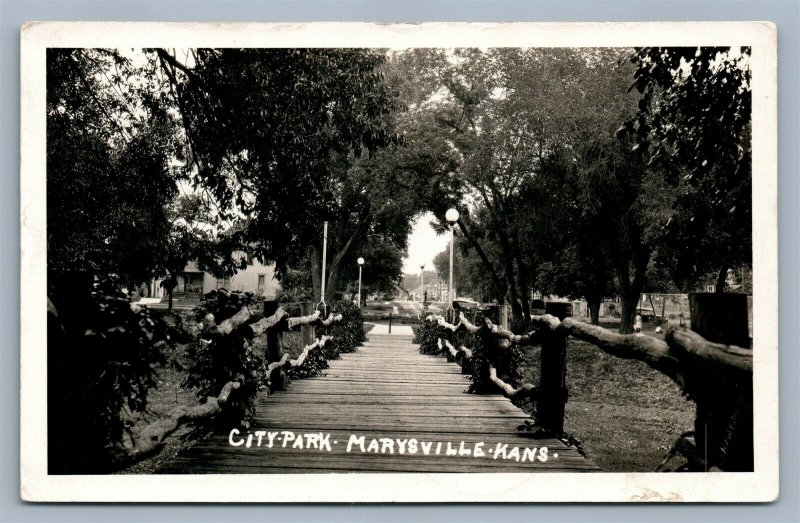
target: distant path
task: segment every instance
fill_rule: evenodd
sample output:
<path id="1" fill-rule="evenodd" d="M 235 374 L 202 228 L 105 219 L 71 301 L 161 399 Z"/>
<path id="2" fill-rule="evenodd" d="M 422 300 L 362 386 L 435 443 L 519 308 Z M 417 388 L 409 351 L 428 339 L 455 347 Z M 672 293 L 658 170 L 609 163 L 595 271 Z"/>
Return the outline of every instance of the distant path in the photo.
<path id="1" fill-rule="evenodd" d="M 374 335 L 384 335 L 412 337 L 413 333 L 412 327 L 407 325 L 391 325 L 391 334 L 389 331 L 389 323 L 378 323 L 369 332 L 368 337 Z"/>
<path id="2" fill-rule="evenodd" d="M 217 435 L 186 450 L 159 472 L 164 473 L 277 473 L 384 472 L 497 472 L 590 471 L 598 469 L 574 449 L 555 439 L 532 439 L 519 436 L 516 428 L 530 417 L 502 396 L 465 394 L 469 382 L 457 365 L 438 357 L 422 355 L 411 341 L 410 326 L 392 326 L 392 335 L 369 332 L 369 341 L 355 353 L 342 355 L 341 359 L 332 361 L 324 376 L 294 381 L 288 390 L 260 400 L 250 433 L 263 429 L 262 446 L 248 448 L 230 445 L 228 434 Z M 300 449 L 297 440 L 299 434 L 321 435 L 331 448 L 313 448 L 315 437 L 304 439 Z M 530 463 L 533 448 L 547 447 L 549 460 Z M 285 441 L 282 431 L 292 431 L 295 440 Z M 273 448 L 267 448 L 268 433 L 273 433 Z M 357 441 L 347 453 L 348 442 L 352 437 Z M 410 453 L 412 439 L 416 440 L 416 453 Z M 461 451 L 462 455 L 447 455 L 448 443 L 451 453 Z M 486 455 L 475 458 L 476 449 Z M 497 460 L 493 455 L 499 447 Z"/>

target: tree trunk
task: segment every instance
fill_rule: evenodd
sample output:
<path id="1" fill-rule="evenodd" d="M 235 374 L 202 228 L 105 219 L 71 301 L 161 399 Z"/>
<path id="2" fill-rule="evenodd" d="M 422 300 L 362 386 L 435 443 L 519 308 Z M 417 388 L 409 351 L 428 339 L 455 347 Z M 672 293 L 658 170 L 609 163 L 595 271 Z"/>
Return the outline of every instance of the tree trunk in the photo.
<path id="1" fill-rule="evenodd" d="M 726 284 L 728 267 L 726 265 L 722 265 L 719 271 L 716 282 L 715 289 L 715 293 L 720 293 L 724 292 L 724 289 Z"/>
<path id="2" fill-rule="evenodd" d="M 365 233 L 367 226 L 362 224 L 350 236 L 344 246 L 329 259 L 329 263 L 326 269 L 325 296 L 327 301 L 332 300 L 334 293 L 338 290 L 339 278 L 342 266 L 342 262 L 357 243 L 360 237 Z M 321 249 L 315 245 L 310 248 L 311 254 L 312 283 L 316 299 L 320 302 L 321 296 L 321 275 L 322 267 L 321 260 L 322 256 Z M 329 239 L 331 239 L 332 234 L 332 228 L 329 228 Z M 332 254 L 330 248 L 328 254 Z M 330 244 L 335 244 L 331 240 Z"/>
<path id="3" fill-rule="evenodd" d="M 505 278 L 509 301 L 512 309 L 512 317 L 516 323 L 526 323 L 522 307 L 518 295 L 513 263 L 513 253 L 507 236 L 505 231 L 497 230 L 497 234 L 502 251 L 501 257 L 503 265 Z M 531 318 L 528 317 L 528 323 Z"/>
<path id="4" fill-rule="evenodd" d="M 495 271 L 494 267 L 478 242 L 471 234 L 461 219 L 459 219 L 457 223 L 464 236 L 470 243 L 473 247 L 481 260 L 484 266 L 490 274 L 493 288 L 498 297 L 498 301 L 502 304 L 505 300 L 506 294 L 506 287 Z"/>
<path id="5" fill-rule="evenodd" d="M 632 280 L 630 276 L 631 267 L 627 260 L 621 260 L 618 264 L 617 268 L 619 283 L 621 303 L 622 307 L 619 331 L 622 334 L 629 334 L 633 332 L 633 325 L 636 314 L 636 310 L 640 297 L 644 281 L 644 274 L 649 260 L 649 256 L 643 256 L 636 260 L 637 265 L 633 267 L 634 275 Z"/>
<path id="6" fill-rule="evenodd" d="M 331 266 L 331 268 L 327 276 L 326 283 L 326 299 L 331 300 L 333 299 L 334 295 L 337 291 L 337 289 L 341 268 L 340 264 L 336 264 Z"/>
<path id="7" fill-rule="evenodd" d="M 321 301 L 321 250 L 316 246 L 312 246 L 309 251 L 311 270 L 313 293 L 315 304 Z"/>
<path id="8" fill-rule="evenodd" d="M 168 289 L 168 310 L 172 312 L 173 306 L 173 286 L 169 285 L 171 286 Z"/>
<path id="9" fill-rule="evenodd" d="M 528 268 L 523 259 L 519 246 L 518 235 L 516 231 L 512 232 L 512 246 L 517 266 L 517 272 L 522 312 L 522 323 L 519 327 L 526 331 L 530 323 L 530 287 L 528 277 Z"/>
<path id="10" fill-rule="evenodd" d="M 599 325 L 599 309 L 603 298 L 599 295 L 587 295 L 587 305 L 589 309 L 590 315 L 590 320 L 592 325 Z"/>
<path id="11" fill-rule="evenodd" d="M 650 249 L 641 242 L 640 236 L 627 227 L 623 219 L 618 225 L 620 239 L 618 248 L 612 250 L 615 261 L 615 268 L 619 286 L 622 307 L 619 334 L 629 334 L 633 332 L 633 325 L 636 314 L 636 309 L 645 281 L 645 276 L 650 257 Z"/>
<path id="12" fill-rule="evenodd" d="M 652 297 L 652 294 L 648 294 L 648 299 L 650 303 L 653 310 L 653 324 L 658 325 L 656 321 L 656 309 L 655 304 Z"/>
<path id="13" fill-rule="evenodd" d="M 621 294 L 621 315 L 619 331 L 620 334 L 629 334 L 633 332 L 633 324 L 635 319 L 638 301 L 641 293 L 630 291 L 629 292 Z"/>

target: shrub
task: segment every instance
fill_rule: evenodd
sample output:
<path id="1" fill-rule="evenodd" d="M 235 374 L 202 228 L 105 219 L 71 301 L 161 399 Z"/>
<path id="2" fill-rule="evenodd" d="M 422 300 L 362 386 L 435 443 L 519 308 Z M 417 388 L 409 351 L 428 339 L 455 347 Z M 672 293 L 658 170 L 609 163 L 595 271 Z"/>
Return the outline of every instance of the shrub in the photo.
<path id="1" fill-rule="evenodd" d="M 49 429 L 48 470 L 50 474 L 107 473 L 114 467 L 109 455 L 113 447 L 122 443 L 132 424 L 131 416 L 124 411 L 143 412 L 147 407 L 147 394 L 156 384 L 157 367 L 165 363 L 161 348 L 170 341 L 166 325 L 148 309 L 131 303 L 113 280 L 105 280 L 94 284 L 90 294 L 69 296 L 69 301 L 60 304 L 60 311 L 53 305 L 48 312 L 48 425 Z"/>
<path id="2" fill-rule="evenodd" d="M 419 345 L 419 351 L 423 354 L 433 355 L 438 354 L 440 350 L 437 342 L 438 338 L 446 338 L 446 331 L 436 323 L 422 318 L 419 322 L 417 331 L 413 341 Z"/>
<path id="3" fill-rule="evenodd" d="M 326 350 L 331 343 L 327 343 L 322 349 L 316 348 L 310 351 L 303 363 L 300 367 L 290 367 L 286 369 L 287 383 L 294 379 L 301 379 L 318 375 L 323 370 L 328 368 Z M 304 348 L 302 342 L 302 336 L 300 332 L 296 330 L 284 332 L 283 337 L 283 351 L 290 354 L 295 358 L 299 356 Z"/>
<path id="4" fill-rule="evenodd" d="M 209 312 L 215 316 L 216 324 L 230 317 L 240 310 L 244 306 L 252 307 L 258 305 L 259 299 L 254 293 L 235 291 L 231 292 L 224 290 L 212 291 L 206 294 L 203 302 L 194 309 L 195 320 L 202 321 Z"/>
<path id="5" fill-rule="evenodd" d="M 472 356 L 470 360 L 471 369 L 471 385 L 468 391 L 479 393 L 496 392 L 498 387 L 490 381 L 489 366 L 493 365 L 497 371 L 497 376 L 513 387 L 519 386 L 523 378 L 521 370 L 524 360 L 523 352 L 517 344 L 513 344 L 509 347 L 501 349 L 493 335 L 484 327 L 474 335 L 472 347 Z"/>
<path id="6" fill-rule="evenodd" d="M 242 384 L 230 397 L 225 409 L 213 422 L 220 426 L 237 425 L 248 420 L 254 414 L 257 391 L 264 385 L 266 366 L 265 356 L 261 350 L 257 350 L 244 336 L 236 331 L 228 335 L 212 334 L 207 333 L 213 326 L 205 321 L 206 314 L 214 314 L 214 324 L 220 323 L 232 316 L 244 306 L 255 306 L 258 302 L 257 297 L 252 293 L 230 292 L 211 292 L 201 305 L 195 309 L 194 315 L 196 319 L 203 318 L 204 328 L 199 332 L 199 336 L 190 343 L 188 354 L 187 374 L 181 386 L 188 389 L 196 388 L 196 395 L 202 404 L 209 396 L 217 397 L 227 382 L 238 381 Z"/>
<path id="7" fill-rule="evenodd" d="M 358 306 L 351 302 L 346 300 L 337 300 L 328 305 L 328 313 L 338 314 L 342 314 L 342 320 L 334 324 L 328 328 L 329 334 L 334 338 L 328 343 L 335 346 L 327 348 L 332 354 L 347 353 L 355 352 L 360 345 L 366 340 L 363 325 L 364 324 L 361 312 Z"/>
<path id="8" fill-rule="evenodd" d="M 319 375 L 321 371 L 328 368 L 327 356 L 326 351 L 329 345 L 334 345 L 329 341 L 322 349 L 318 348 L 311 350 L 301 366 L 288 368 L 287 374 L 288 380 L 297 379 L 301 379 Z"/>

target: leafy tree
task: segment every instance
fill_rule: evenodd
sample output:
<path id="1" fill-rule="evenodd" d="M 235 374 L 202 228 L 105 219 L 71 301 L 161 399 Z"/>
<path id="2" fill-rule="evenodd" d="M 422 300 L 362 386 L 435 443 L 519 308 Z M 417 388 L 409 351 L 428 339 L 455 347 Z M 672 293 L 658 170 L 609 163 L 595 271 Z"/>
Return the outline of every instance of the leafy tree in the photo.
<path id="1" fill-rule="evenodd" d="M 240 238 L 263 260 L 275 260 L 279 277 L 309 256 L 315 295 L 320 296 L 322 222 L 330 221 L 327 296 L 339 288 L 342 268 L 367 236 L 390 237 L 401 250 L 408 232 L 408 219 L 415 212 L 398 196 L 396 188 L 388 183 L 376 183 L 383 173 L 370 158 L 396 140 L 389 123 L 394 101 L 381 80 L 382 55 L 367 49 L 194 49 L 187 52 L 190 58 L 184 61 L 166 49 L 154 50 L 159 66 L 169 79 L 190 147 L 189 160 L 195 171 L 197 184 L 206 187 L 222 205 L 222 217 L 247 216 Z"/>
<path id="2" fill-rule="evenodd" d="M 752 265 L 751 113 L 752 109 L 749 60 L 751 48 L 683 47 L 679 48 L 640 48 L 630 56 L 635 68 L 633 86 L 641 95 L 638 113 L 624 123 L 618 133 L 633 135 L 638 150 L 650 164 L 656 164 L 669 174 L 670 182 L 679 189 L 674 214 L 665 225 L 665 241 L 673 255 L 674 273 L 680 282 L 691 284 L 704 274 L 714 270 L 717 274 L 716 291 L 722 292 L 729 268 Z"/>
<path id="3" fill-rule="evenodd" d="M 247 260 L 233 258 L 237 240 L 230 241 L 234 233 L 227 231 L 215 236 L 212 224 L 214 220 L 206 203 L 199 194 L 182 195 L 176 199 L 168 210 L 171 226 L 166 236 L 162 238 L 160 268 L 167 276 L 161 283 L 168 293 L 168 309 L 172 309 L 174 289 L 177 285 L 177 276 L 182 273 L 190 261 L 195 261 L 199 267 L 220 277 L 228 275 Z"/>
<path id="4" fill-rule="evenodd" d="M 471 251 L 481 260 L 494 294 L 511 304 L 514 317 L 524 325 L 529 317 L 529 297 L 537 282 L 544 282 L 536 274 L 539 267 L 555 267 L 552 257 L 568 247 L 573 236 L 554 233 L 563 229 L 557 221 L 563 219 L 569 231 L 593 232 L 600 219 L 590 195 L 594 192 L 582 173 L 600 167 L 614 167 L 595 154 L 610 142 L 617 125 L 635 111 L 635 96 L 624 94 L 631 68 L 619 63 L 620 51 L 608 49 L 492 49 L 487 51 L 459 49 L 455 50 L 412 50 L 405 63 L 406 77 L 417 80 L 417 86 L 409 90 L 434 117 L 417 121 L 429 134 L 438 135 L 455 154 L 453 193 L 462 203 L 457 206 L 463 215 L 458 228 L 469 242 Z M 599 296 L 609 288 L 607 266 L 583 273 L 594 274 L 593 293 Z M 593 226 L 569 229 L 578 219 Z M 557 167 L 551 160 L 558 151 L 563 158 Z M 578 187 L 562 187 L 569 182 L 568 172 Z M 610 186 L 617 182 L 611 172 L 607 181 Z M 595 251 L 589 259 L 598 260 L 602 255 Z M 590 179 L 603 184 L 602 175 Z M 573 212 L 577 209 L 591 209 L 588 213 Z M 445 210 L 434 204 L 441 217 Z M 603 195 L 613 195 L 611 191 L 599 191 Z"/>
<path id="5" fill-rule="evenodd" d="M 139 74 L 140 70 L 115 51 L 96 49 L 49 49 L 47 53 L 47 162 L 48 270 L 52 282 L 60 281 L 71 286 L 77 279 L 85 283 L 78 285 L 88 293 L 92 275 L 116 274 L 124 284 L 129 286 L 149 280 L 157 270 L 159 242 L 171 228 L 165 208 L 176 194 L 176 179 L 179 174 L 169 165 L 177 147 L 172 119 L 156 93 L 125 79 Z"/>
<path id="6" fill-rule="evenodd" d="M 280 283 L 280 289 L 276 297 L 277 301 L 293 303 L 296 302 L 313 301 L 314 297 L 310 269 L 307 261 L 305 269 L 300 269 L 288 268 L 284 269 Z"/>
<path id="7" fill-rule="evenodd" d="M 341 272 L 341 279 L 343 284 L 342 288 L 346 288 L 357 293 L 358 271 L 357 259 L 360 255 L 366 260 L 362 268 L 362 292 L 392 293 L 402 279 L 403 259 L 405 255 L 405 250 L 400 250 L 391 242 L 379 237 L 368 237 L 357 252 L 352 253 Z"/>
<path id="8" fill-rule="evenodd" d="M 608 236 L 604 232 L 609 225 L 609 218 L 602 213 L 594 211 L 594 206 L 583 204 L 583 184 L 587 181 L 580 176 L 580 166 L 570 151 L 556 149 L 543 159 L 541 168 L 543 175 L 524 184 L 520 196 L 529 218 L 527 223 L 536 224 L 532 229 L 526 228 L 523 235 L 525 252 L 530 253 L 530 264 L 536 271 L 535 287 L 544 295 L 553 294 L 574 299 L 585 298 L 589 307 L 592 324 L 599 324 L 599 309 L 603 298 L 617 294 L 614 282 L 614 270 L 610 263 L 608 250 L 614 246 L 600 239 Z M 559 231 L 555 235 L 546 231 Z"/>
<path id="9" fill-rule="evenodd" d="M 128 463 L 124 461 L 124 442 L 132 427 L 135 414 L 146 411 L 148 391 L 156 385 L 157 367 L 165 363 L 162 347 L 171 340 L 166 325 L 145 308 L 132 304 L 113 279 L 103 279 L 92 286 L 91 293 L 70 295 L 69 302 L 58 308 L 48 299 L 47 417 L 48 433 L 52 435 L 48 442 L 48 474 L 91 474 L 108 473 Z"/>
<path id="10" fill-rule="evenodd" d="M 176 182 L 182 174 L 172 163 L 179 150 L 175 124 L 157 86 L 145 80 L 146 72 L 115 50 L 93 49 L 48 49 L 46 54 L 47 82 L 46 118 L 47 130 L 47 158 L 48 366 L 48 433 L 60 435 L 48 443 L 50 473 L 105 473 L 120 465 L 126 454 L 121 448 L 135 416 L 146 409 L 148 392 L 155 384 L 156 365 L 163 363 L 162 345 L 170 339 L 165 325 L 159 318 L 131 303 L 122 289 L 147 281 L 161 272 L 167 238 L 172 227 L 168 208 L 177 193 Z"/>

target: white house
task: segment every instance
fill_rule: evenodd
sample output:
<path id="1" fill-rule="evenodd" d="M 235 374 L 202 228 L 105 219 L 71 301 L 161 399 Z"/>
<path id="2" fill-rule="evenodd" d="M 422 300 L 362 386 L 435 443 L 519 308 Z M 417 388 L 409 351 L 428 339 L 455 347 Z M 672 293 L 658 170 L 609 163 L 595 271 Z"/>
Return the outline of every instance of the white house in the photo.
<path id="1" fill-rule="evenodd" d="M 251 292 L 269 299 L 274 299 L 280 287 L 279 282 L 274 278 L 275 272 L 275 264 L 265 265 L 253 257 L 248 257 L 247 266 L 229 278 L 221 279 L 199 269 L 196 262 L 192 261 L 187 264 L 183 272 L 177 276 L 177 285 L 173 294 L 177 296 L 195 296 L 199 298 L 210 291 L 222 288 L 233 291 Z M 154 280 L 151 285 L 150 294 L 154 297 L 163 297 L 167 294 L 160 284 L 162 280 Z"/>

